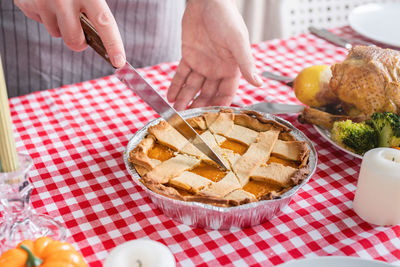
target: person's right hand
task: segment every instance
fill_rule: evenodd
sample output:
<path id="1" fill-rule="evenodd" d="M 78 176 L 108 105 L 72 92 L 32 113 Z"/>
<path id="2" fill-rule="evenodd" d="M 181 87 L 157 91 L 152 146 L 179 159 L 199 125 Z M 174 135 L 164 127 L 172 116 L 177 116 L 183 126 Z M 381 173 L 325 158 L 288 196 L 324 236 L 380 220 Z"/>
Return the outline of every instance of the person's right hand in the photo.
<path id="1" fill-rule="evenodd" d="M 115 20 L 105 0 L 14 0 L 15 4 L 23 11 L 26 16 L 32 19 L 44 24 L 48 32 L 55 37 L 62 37 L 66 45 L 71 49 L 75 51 L 83 51 L 87 46 L 79 18 L 81 13 L 85 13 L 98 32 L 101 38 L 113 65 L 118 68 L 125 64 L 125 53 L 122 40 Z"/>

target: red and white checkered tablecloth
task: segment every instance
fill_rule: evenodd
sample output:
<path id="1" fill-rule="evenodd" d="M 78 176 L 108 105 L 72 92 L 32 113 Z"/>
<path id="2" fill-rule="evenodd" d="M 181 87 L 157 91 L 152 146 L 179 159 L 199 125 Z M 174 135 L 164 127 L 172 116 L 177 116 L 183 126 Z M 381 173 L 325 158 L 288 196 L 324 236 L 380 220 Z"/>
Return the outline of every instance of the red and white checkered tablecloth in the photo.
<path id="1" fill-rule="evenodd" d="M 147 194 L 132 182 L 123 162 L 123 154 L 129 140 L 138 129 L 157 116 L 153 111 L 113 76 L 102 78 L 10 99 L 11 110 L 18 150 L 29 154 L 34 159 L 34 166 L 29 175 L 34 187 L 31 198 L 33 206 L 38 213 L 47 213 L 66 225 L 70 242 L 82 253 L 90 266 L 101 266 L 110 251 L 118 245 L 130 240 L 141 238 L 156 240 L 166 245 L 174 255 L 178 266 L 260 265 L 265 266 L 277 265 L 295 259 L 331 255 L 344 255 L 379 260 L 400 265 L 400 226 L 388 227 L 375 227 L 361 220 L 351 208 L 361 161 L 337 149 L 319 135 L 312 126 L 299 124 L 295 115 L 282 116 L 304 132 L 314 143 L 319 156 L 318 168 L 308 183 L 298 193 L 280 215 L 261 225 L 245 229 L 222 231 L 198 229 L 173 221 L 165 216 L 151 202 Z M 302 68 L 316 64 L 331 64 L 344 59 L 348 51 L 308 34 L 304 34 L 289 39 L 268 41 L 252 46 L 259 71 L 268 70 L 294 77 Z M 235 101 L 247 104 L 262 101 L 272 101 L 288 103 L 298 103 L 291 88 L 282 83 L 265 79 L 264 88 L 254 88 L 242 80 Z M 176 63 L 166 63 L 140 70 L 144 77 L 164 94 L 176 69 Z M 356 36 L 349 28 L 345 27 L 335 32 Z"/>

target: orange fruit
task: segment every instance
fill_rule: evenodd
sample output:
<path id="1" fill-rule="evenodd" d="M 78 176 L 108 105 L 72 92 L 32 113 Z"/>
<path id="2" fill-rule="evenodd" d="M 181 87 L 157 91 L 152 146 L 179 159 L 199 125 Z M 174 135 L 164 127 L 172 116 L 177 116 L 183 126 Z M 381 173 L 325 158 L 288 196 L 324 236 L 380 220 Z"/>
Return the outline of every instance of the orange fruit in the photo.
<path id="1" fill-rule="evenodd" d="M 333 102 L 336 98 L 333 94 L 329 89 L 329 81 L 332 75 L 329 65 L 315 65 L 314 66 L 308 67 L 302 70 L 297 76 L 294 81 L 293 86 L 295 94 L 299 101 L 306 105 L 314 107 L 321 107 Z"/>

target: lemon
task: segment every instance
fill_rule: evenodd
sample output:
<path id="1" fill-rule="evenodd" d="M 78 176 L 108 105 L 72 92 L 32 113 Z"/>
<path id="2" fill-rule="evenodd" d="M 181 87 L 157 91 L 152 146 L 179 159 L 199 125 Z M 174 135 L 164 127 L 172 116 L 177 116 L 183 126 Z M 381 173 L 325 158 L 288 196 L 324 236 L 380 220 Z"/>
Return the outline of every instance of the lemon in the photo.
<path id="1" fill-rule="evenodd" d="M 314 107 L 319 107 L 324 106 L 335 101 L 336 98 L 330 90 L 329 87 L 329 81 L 332 76 L 330 66 L 326 65 L 313 65 L 315 66 L 308 67 L 302 70 L 297 76 L 294 81 L 293 86 L 295 94 L 299 101 L 306 105 Z"/>

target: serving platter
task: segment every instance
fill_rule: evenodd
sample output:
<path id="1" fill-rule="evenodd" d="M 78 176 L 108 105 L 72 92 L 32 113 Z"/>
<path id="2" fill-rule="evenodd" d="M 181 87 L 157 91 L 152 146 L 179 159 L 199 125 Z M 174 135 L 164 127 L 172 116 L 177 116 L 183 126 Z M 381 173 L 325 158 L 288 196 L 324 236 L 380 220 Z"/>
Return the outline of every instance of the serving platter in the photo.
<path id="1" fill-rule="evenodd" d="M 317 164 L 317 154 L 312 142 L 308 139 L 306 135 L 296 128 L 289 122 L 283 119 L 269 114 L 261 113 L 264 118 L 274 120 L 290 128 L 292 134 L 297 140 L 305 142 L 310 150 L 309 163 L 309 175 L 299 184 L 282 194 L 279 198 L 271 200 L 264 200 L 233 207 L 222 207 L 196 202 L 190 202 L 169 198 L 151 191 L 144 185 L 140 181 L 140 177 L 133 165 L 128 159 L 130 151 L 134 149 L 147 134 L 148 128 L 159 123 L 163 119 L 159 118 L 151 121 L 135 133 L 128 143 L 124 156 L 124 160 L 126 167 L 134 182 L 142 188 L 147 193 L 154 204 L 163 211 L 165 215 L 179 222 L 189 225 L 202 228 L 215 229 L 245 228 L 265 222 L 272 218 L 288 205 L 290 201 L 299 189 L 306 184 L 315 171 Z M 206 112 L 218 112 L 222 109 L 227 109 L 227 107 L 206 107 L 186 110 L 180 113 L 184 118 L 188 118 L 198 116 Z M 246 109 L 229 107 L 235 113 L 239 113 Z"/>
<path id="2" fill-rule="evenodd" d="M 330 131 L 326 129 L 316 125 L 313 125 L 315 130 L 320 134 L 323 138 L 324 139 L 330 143 L 335 147 L 357 158 L 358 158 L 362 159 L 363 157 L 362 156 L 351 151 L 341 146 L 336 143 L 331 139 L 331 135 Z"/>

